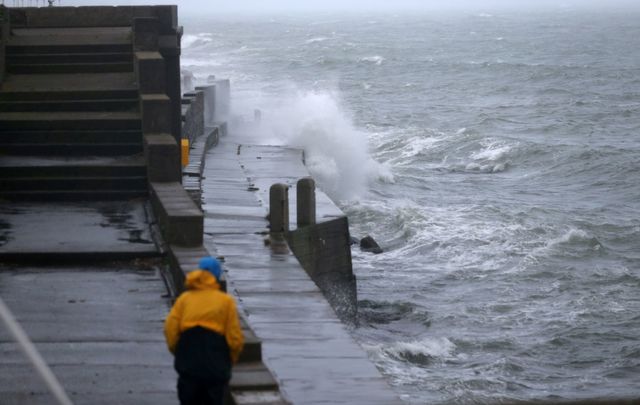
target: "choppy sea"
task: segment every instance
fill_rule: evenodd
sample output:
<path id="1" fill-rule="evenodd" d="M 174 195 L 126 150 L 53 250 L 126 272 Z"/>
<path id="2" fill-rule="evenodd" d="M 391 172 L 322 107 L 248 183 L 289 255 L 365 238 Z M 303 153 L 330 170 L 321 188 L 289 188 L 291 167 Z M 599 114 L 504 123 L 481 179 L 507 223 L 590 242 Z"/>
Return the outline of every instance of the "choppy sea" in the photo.
<path id="1" fill-rule="evenodd" d="M 261 142 L 305 147 L 309 166 L 320 187 L 334 198 L 349 217 L 352 236 L 372 235 L 386 251 L 378 255 L 352 250 L 358 282 L 360 326 L 352 332 L 401 398 L 409 404 L 495 403 L 516 400 L 640 396 L 640 12 L 582 11 L 568 7 L 536 12 L 448 12 L 401 14 L 335 14 L 236 16 L 203 15 L 184 19 L 182 69 L 195 75 L 195 84 L 205 83 L 209 75 L 231 79 L 233 114 L 251 120 L 255 108 L 262 110 Z"/>

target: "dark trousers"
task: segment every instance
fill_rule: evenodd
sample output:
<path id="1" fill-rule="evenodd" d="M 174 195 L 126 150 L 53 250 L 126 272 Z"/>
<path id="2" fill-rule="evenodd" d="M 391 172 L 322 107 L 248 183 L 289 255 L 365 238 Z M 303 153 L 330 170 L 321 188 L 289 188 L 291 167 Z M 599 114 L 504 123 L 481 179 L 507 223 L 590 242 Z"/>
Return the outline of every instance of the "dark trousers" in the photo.
<path id="1" fill-rule="evenodd" d="M 225 390 L 227 384 L 223 382 L 211 381 L 205 381 L 183 376 L 178 377 L 178 383 L 177 387 L 179 400 L 181 405 L 222 405 L 223 403 Z"/>

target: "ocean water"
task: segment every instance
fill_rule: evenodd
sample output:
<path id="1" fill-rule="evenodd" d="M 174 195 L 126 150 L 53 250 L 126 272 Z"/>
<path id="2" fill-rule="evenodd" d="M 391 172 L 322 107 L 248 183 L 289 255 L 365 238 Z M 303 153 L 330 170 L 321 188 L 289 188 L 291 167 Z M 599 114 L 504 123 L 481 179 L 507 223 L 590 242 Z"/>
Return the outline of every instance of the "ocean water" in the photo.
<path id="1" fill-rule="evenodd" d="M 347 14 L 203 17 L 184 19 L 182 66 L 194 75 L 196 84 L 205 83 L 209 74 L 231 79 L 234 115 L 251 121 L 255 107 L 263 112 L 258 142 L 305 147 L 313 176 L 348 214 L 353 237 L 373 235 L 386 251 L 378 256 L 353 250 L 354 268 L 358 278 L 360 325 L 352 332 L 401 398 L 409 404 L 492 403 L 516 400 L 640 396 L 640 45 L 640 13 L 562 9 L 532 12 L 448 12 L 416 14 Z"/>

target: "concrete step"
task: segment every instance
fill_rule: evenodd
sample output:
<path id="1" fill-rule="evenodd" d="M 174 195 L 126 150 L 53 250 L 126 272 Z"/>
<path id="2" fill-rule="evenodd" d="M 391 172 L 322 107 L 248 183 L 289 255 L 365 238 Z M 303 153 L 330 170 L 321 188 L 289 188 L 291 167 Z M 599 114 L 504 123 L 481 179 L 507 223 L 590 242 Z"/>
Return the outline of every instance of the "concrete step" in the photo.
<path id="1" fill-rule="evenodd" d="M 148 190 L 145 164 L 141 155 L 126 157 L 100 157 L 82 158 L 25 156 L 27 157 L 5 156 L 0 157 L 0 199 L 14 200 L 41 201 L 114 200 L 144 197 L 148 197 Z"/>
<path id="2" fill-rule="evenodd" d="M 146 176 L 146 165 L 142 154 L 122 157 L 89 157 L 75 158 L 46 156 L 0 156 L 0 178 L 14 178 L 41 177 L 45 174 L 50 177 L 110 177 L 133 176 Z"/>
<path id="3" fill-rule="evenodd" d="M 50 100 L 67 101 L 90 101 L 102 99 L 132 99 L 138 97 L 138 89 L 107 89 L 105 90 L 74 90 L 52 91 L 41 91 L 37 90 L 31 91 L 14 91 L 0 92 L 0 101 L 33 101 L 42 102 Z"/>
<path id="4" fill-rule="evenodd" d="M 50 130 L 12 131 L 6 130 L 0 131 L 0 143 L 7 144 L 19 144 L 23 143 L 30 144 L 46 143 L 51 144 L 57 143 L 62 144 L 83 143 L 87 144 L 96 143 L 109 143 L 113 144 L 120 143 L 142 143 L 142 132 L 139 130 L 101 130 Z"/>
<path id="5" fill-rule="evenodd" d="M 92 177 L 82 177 L 78 176 L 70 177 L 52 177 L 47 175 L 47 173 L 42 173 L 44 177 L 16 177 L 4 178 L 0 177 L 0 189 L 6 192 L 21 191 L 31 191 L 46 190 L 50 192 L 65 191 L 93 191 L 110 190 L 133 191 L 146 190 L 147 184 L 146 176 Z"/>
<path id="6" fill-rule="evenodd" d="M 262 345 L 261 341 L 255 334 L 248 324 L 244 316 L 241 316 L 241 325 L 245 342 L 243 350 L 240 355 L 239 363 L 243 363 L 262 362 Z"/>
<path id="7" fill-rule="evenodd" d="M 140 190 L 103 189 L 99 190 L 39 190 L 17 191 L 10 191 L 0 190 L 0 199 L 8 201 L 41 201 L 45 202 L 60 201 L 104 201 L 127 200 L 148 197 L 148 190 L 144 189 Z"/>
<path id="8" fill-rule="evenodd" d="M 284 399 L 281 393 L 277 390 L 271 390 L 257 391 L 234 391 L 230 392 L 229 405 L 291 405 L 291 403 Z"/>
<path id="9" fill-rule="evenodd" d="M 37 111 L 60 112 L 67 111 L 65 112 L 104 111 L 124 111 L 135 112 L 139 107 L 139 100 L 136 98 L 120 98 L 116 99 L 93 99 L 67 100 L 63 99 L 59 100 L 18 100 L 4 101 L 0 100 L 0 112 L 30 112 Z"/>
<path id="10" fill-rule="evenodd" d="M 14 28 L 6 46 L 6 54 L 33 53 L 74 53 L 81 52 L 85 53 L 98 52 L 132 52 L 131 29 L 122 27 L 105 28 Z"/>
<path id="11" fill-rule="evenodd" d="M 89 43 L 85 44 L 79 43 L 65 43 L 61 42 L 56 44 L 38 43 L 27 41 L 17 40 L 13 37 L 5 47 L 7 55 L 22 54 L 47 53 L 58 53 L 62 54 L 77 53 L 89 53 L 93 52 L 114 53 L 132 52 L 132 44 L 105 43 L 99 44 L 93 44 Z"/>
<path id="12" fill-rule="evenodd" d="M 251 363 L 239 363 L 234 366 L 232 372 L 232 378 L 229 385 L 231 391 L 247 391 L 278 390 L 278 385 L 271 373 L 262 362 L 253 362 Z"/>
<path id="13" fill-rule="evenodd" d="M 85 62 L 81 63 L 59 63 L 37 64 L 17 64 L 10 61 L 7 67 L 7 72 L 15 74 L 57 74 L 80 73 L 133 72 L 133 62 L 111 62 L 89 63 Z"/>
<path id="14" fill-rule="evenodd" d="M 133 53 L 129 52 L 89 52 L 87 53 L 41 53 L 19 54 L 10 55 L 7 62 L 8 64 L 29 65 L 35 65 L 63 63 L 92 63 L 115 62 L 129 62 L 133 60 Z"/>
<path id="15" fill-rule="evenodd" d="M 19 156 L 45 156 L 49 155 L 58 156 L 109 156 L 130 155 L 144 152 L 142 142 L 134 143 L 59 143 L 23 143 L 0 143 L 0 154 Z"/>
<path id="16" fill-rule="evenodd" d="M 134 72 L 119 72 L 115 73 L 84 73 L 51 75 L 47 74 L 9 74 L 0 85 L 0 100 L 76 100 L 134 98 L 138 98 L 138 87 Z"/>
<path id="17" fill-rule="evenodd" d="M 140 114 L 135 112 L 22 112 L 4 112 L 0 114 L 0 128 L 7 130 L 43 130 L 47 129 L 62 130 L 88 129 L 135 130 L 141 128 Z"/>

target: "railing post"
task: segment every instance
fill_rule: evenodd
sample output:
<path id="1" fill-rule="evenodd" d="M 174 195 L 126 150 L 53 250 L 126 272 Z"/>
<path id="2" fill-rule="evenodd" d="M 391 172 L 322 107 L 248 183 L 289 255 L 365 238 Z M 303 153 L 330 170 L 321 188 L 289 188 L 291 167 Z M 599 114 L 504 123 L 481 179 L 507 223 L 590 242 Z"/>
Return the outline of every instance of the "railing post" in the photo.
<path id="1" fill-rule="evenodd" d="M 298 228 L 310 225 L 314 225 L 316 222 L 316 207 L 315 186 L 315 182 L 312 178 L 308 177 L 299 180 L 297 183 L 297 224 Z"/>
<path id="2" fill-rule="evenodd" d="M 270 233 L 285 233 L 289 231 L 289 209 L 288 186 L 285 184 L 278 183 L 272 185 L 270 189 L 269 211 L 270 229 Z"/>

